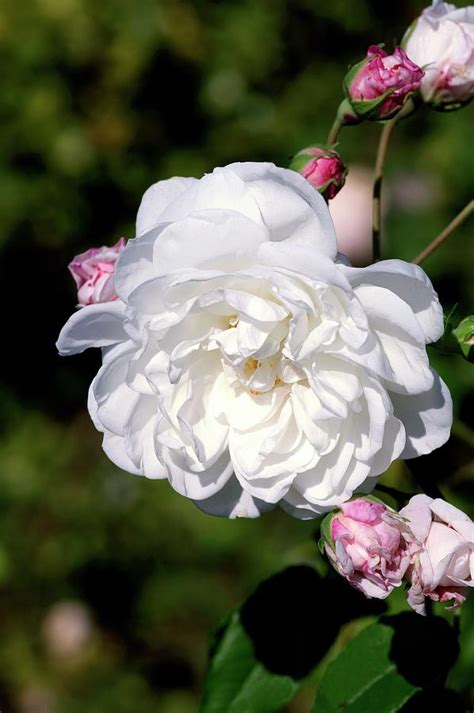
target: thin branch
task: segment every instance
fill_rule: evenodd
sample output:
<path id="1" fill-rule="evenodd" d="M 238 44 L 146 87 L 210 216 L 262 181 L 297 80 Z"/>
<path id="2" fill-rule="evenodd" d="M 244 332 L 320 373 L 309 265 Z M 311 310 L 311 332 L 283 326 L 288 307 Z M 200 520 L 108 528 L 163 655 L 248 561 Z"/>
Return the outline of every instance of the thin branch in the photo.
<path id="1" fill-rule="evenodd" d="M 384 167 L 388 146 L 393 130 L 399 118 L 397 114 L 397 116 L 385 124 L 380 137 L 377 153 L 375 168 L 373 190 L 372 217 L 372 237 L 373 259 L 375 262 L 381 259 L 381 205 L 382 187 Z"/>
<path id="2" fill-rule="evenodd" d="M 336 116 L 328 136 L 327 142 L 328 146 L 330 146 L 336 143 L 340 132 L 343 126 L 341 122 L 337 116 Z"/>
<path id="3" fill-rule="evenodd" d="M 427 247 L 411 262 L 418 265 L 428 257 L 444 243 L 447 238 L 474 212 L 474 198 L 462 210 L 449 224 Z"/>

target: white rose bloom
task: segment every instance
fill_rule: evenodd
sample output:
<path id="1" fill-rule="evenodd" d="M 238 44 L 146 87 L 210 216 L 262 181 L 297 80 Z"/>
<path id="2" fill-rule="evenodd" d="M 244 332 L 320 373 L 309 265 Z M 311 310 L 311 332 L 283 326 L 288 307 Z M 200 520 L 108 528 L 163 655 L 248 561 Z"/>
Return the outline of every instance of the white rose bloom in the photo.
<path id="1" fill-rule="evenodd" d="M 337 254 L 333 226 L 324 200 L 300 174 L 265 163 L 236 163 L 200 178 L 174 178 L 154 184 L 144 195 L 137 217 L 137 238 L 128 243 L 117 262 L 114 285 L 120 300 L 83 307 L 68 320 L 57 343 L 61 354 L 77 353 L 91 346 L 103 347 L 103 365 L 90 387 L 89 410 L 96 427 L 104 433 L 103 448 L 112 461 L 125 470 L 152 478 L 167 478 L 176 491 L 195 501 L 202 510 L 216 515 L 254 517 L 278 503 L 296 517 L 314 517 L 344 503 L 357 490 L 369 491 L 394 459 L 428 453 L 447 441 L 453 417 L 448 389 L 429 366 L 425 345 L 439 338 L 443 330 L 442 311 L 430 281 L 420 267 L 393 259 L 358 270 Z"/>
<path id="2" fill-rule="evenodd" d="M 431 6 L 424 11 L 409 30 L 403 44 L 410 58 L 426 72 L 422 80 L 421 92 L 424 100 L 435 105 L 442 105 L 464 104 L 474 96 L 474 6 L 458 8 L 454 5 L 434 0 Z"/>

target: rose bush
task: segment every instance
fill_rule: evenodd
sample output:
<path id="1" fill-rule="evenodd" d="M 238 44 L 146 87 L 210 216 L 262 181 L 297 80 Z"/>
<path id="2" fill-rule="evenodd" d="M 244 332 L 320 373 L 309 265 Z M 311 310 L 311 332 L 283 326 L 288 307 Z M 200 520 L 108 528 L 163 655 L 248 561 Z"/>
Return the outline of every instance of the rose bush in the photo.
<path id="1" fill-rule="evenodd" d="M 431 370 L 424 345 L 439 338 L 443 330 L 442 311 L 429 279 L 419 267 L 393 259 L 357 270 L 338 254 L 333 226 L 324 200 L 300 174 L 265 163 L 242 163 L 220 168 L 200 179 L 175 178 L 157 183 L 146 191 L 137 216 L 137 238 L 128 242 L 117 263 L 114 278 L 118 301 L 87 306 L 73 315 L 62 330 L 58 344 L 61 354 L 77 353 L 88 347 L 103 347 L 103 364 L 90 388 L 89 409 L 96 427 L 104 433 L 103 446 L 110 459 L 123 469 L 152 478 L 167 478 L 175 490 L 195 501 L 204 511 L 225 516 L 255 516 L 278 503 L 296 517 L 314 517 L 343 503 L 359 488 L 367 492 L 396 457 L 408 458 L 434 450 L 448 438 L 452 419 L 450 395 L 438 375 Z"/>
<path id="2" fill-rule="evenodd" d="M 400 515 L 405 518 L 418 543 L 413 549 L 412 562 L 408 573 L 411 586 L 408 595 L 408 602 L 413 609 L 422 615 L 425 611 L 425 598 L 443 602 L 451 602 L 449 609 L 454 609 L 462 605 L 466 597 L 468 588 L 474 586 L 474 522 L 463 512 L 440 498 L 433 499 L 422 493 L 412 497 L 408 504 L 400 511 Z"/>
<path id="3" fill-rule="evenodd" d="M 410 58 L 424 69 L 425 73 L 421 83 L 421 93 L 424 101 L 437 107 L 447 107 L 468 102 L 474 96 L 474 6 L 458 8 L 454 5 L 434 0 L 431 6 L 425 9 L 409 30 L 404 40 L 404 46 Z"/>

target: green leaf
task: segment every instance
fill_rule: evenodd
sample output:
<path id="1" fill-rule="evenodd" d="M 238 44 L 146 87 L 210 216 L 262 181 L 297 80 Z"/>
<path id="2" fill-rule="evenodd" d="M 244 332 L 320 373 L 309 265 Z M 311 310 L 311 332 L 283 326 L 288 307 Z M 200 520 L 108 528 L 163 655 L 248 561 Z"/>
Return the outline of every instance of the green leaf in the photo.
<path id="1" fill-rule="evenodd" d="M 404 705 L 422 690 L 443 690 L 447 675 L 459 656 L 459 645 L 456 631 L 444 618 L 436 616 L 422 617 L 412 612 L 404 612 L 395 616 L 386 617 L 371 625 L 354 638 L 328 667 L 321 681 L 312 713 L 394 713 L 405 709 Z"/>
<path id="2" fill-rule="evenodd" d="M 353 713 L 395 713 L 420 689 L 408 681 L 397 671 L 397 667 L 390 654 L 394 630 L 391 626 L 377 622 L 364 629 L 341 653 L 329 666 L 321 682 L 316 698 L 313 713 Z"/>
<path id="3" fill-rule="evenodd" d="M 239 609 L 231 615 L 218 634 L 212 650 L 199 713 L 276 713 L 282 710 L 298 691 L 300 687 L 330 649 L 337 637 L 342 625 L 355 618 L 382 613 L 385 607 L 380 601 L 366 599 L 335 574 L 322 578 L 312 567 L 301 565 L 289 567 L 262 582 Z"/>
<path id="4" fill-rule="evenodd" d="M 256 660 L 251 640 L 242 626 L 239 612 L 234 612 L 217 644 L 208 674 L 204 694 L 199 713 L 264 713 L 277 712 L 293 698 L 299 688 L 300 683 L 291 677 L 272 673 Z"/>

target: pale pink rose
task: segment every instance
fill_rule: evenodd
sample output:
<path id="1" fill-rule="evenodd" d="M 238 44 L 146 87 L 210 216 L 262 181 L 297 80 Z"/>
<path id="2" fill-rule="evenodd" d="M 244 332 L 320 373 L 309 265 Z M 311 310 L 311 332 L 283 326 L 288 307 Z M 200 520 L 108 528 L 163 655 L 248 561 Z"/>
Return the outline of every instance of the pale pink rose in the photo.
<path id="1" fill-rule="evenodd" d="M 424 68 L 425 73 L 421 88 L 421 94 L 424 101 L 438 108 L 454 108 L 470 101 L 474 95 L 474 5 L 458 8 L 454 5 L 435 0 L 431 6 L 426 8 L 406 33 L 403 43 L 411 59 Z"/>
<path id="2" fill-rule="evenodd" d="M 299 153 L 295 158 L 302 163 L 301 167 L 297 169 L 309 182 L 315 188 L 328 200 L 333 199 L 344 185 L 347 171 L 339 155 L 335 150 L 319 147 L 311 147 Z"/>
<path id="3" fill-rule="evenodd" d="M 345 80 L 345 88 L 350 102 L 357 115 L 361 117 L 376 120 L 389 118 L 394 115 L 400 110 L 408 96 L 419 88 L 424 73 L 419 66 L 412 62 L 404 50 L 398 46 L 390 55 L 377 45 L 371 45 L 368 50 L 366 59 L 350 71 Z"/>
<path id="4" fill-rule="evenodd" d="M 125 238 L 121 237 L 115 245 L 111 247 L 103 246 L 99 248 L 91 248 L 85 252 L 76 256 L 71 262 L 68 267 L 76 283 L 78 291 L 78 302 L 80 306 L 113 301 L 117 299 L 114 287 L 113 275 L 117 259 L 126 244 Z"/>
<path id="5" fill-rule="evenodd" d="M 452 601 L 450 609 L 456 609 L 463 603 L 467 595 L 468 587 L 474 586 L 474 524 L 465 513 L 441 499 L 433 499 L 423 494 L 412 496 L 407 506 L 399 512 L 406 519 L 418 543 L 413 545 L 412 562 L 407 573 L 411 585 L 408 595 L 408 602 L 415 611 L 421 614 L 425 614 L 425 597 L 441 602 Z"/>
<path id="6" fill-rule="evenodd" d="M 400 586 L 409 563 L 408 549 L 411 536 L 402 519 L 382 502 L 361 498 L 344 503 L 341 507 L 341 512 L 331 518 L 329 528 L 329 536 L 325 540 L 326 552 L 335 568 L 351 585 L 364 593 L 368 597 L 385 599 L 394 588 Z"/>

